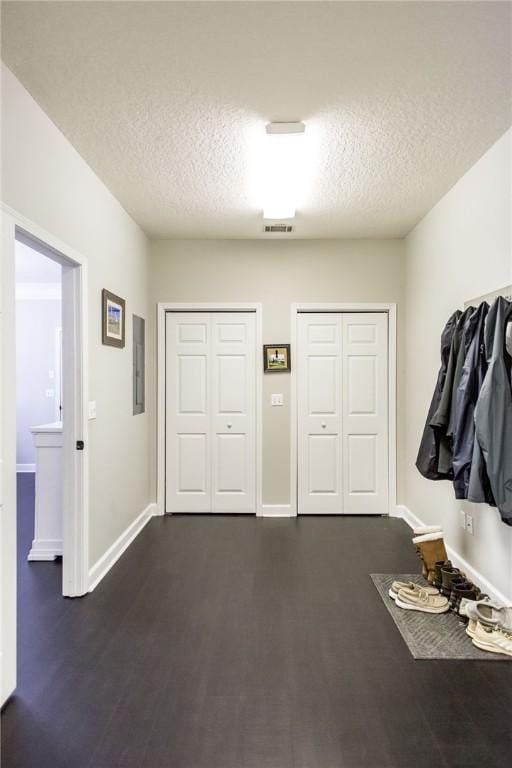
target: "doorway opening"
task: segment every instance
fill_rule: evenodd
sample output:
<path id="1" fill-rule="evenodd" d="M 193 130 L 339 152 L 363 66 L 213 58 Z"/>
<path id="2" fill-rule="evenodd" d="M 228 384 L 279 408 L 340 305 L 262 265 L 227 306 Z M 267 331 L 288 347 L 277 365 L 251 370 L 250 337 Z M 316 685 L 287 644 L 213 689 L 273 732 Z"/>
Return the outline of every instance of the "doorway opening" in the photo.
<path id="1" fill-rule="evenodd" d="M 29 233 L 16 226 L 14 249 L 16 369 L 16 456 L 18 557 L 32 563 L 53 561 L 53 577 L 63 596 L 81 596 L 87 592 L 87 530 L 85 485 L 86 463 L 84 455 L 86 422 L 84 415 L 85 395 L 84 370 L 84 267 Z M 34 565 L 31 573 L 42 570 Z"/>
<path id="2" fill-rule="evenodd" d="M 56 561 L 53 576 L 59 586 L 62 578 L 60 564 L 63 552 L 62 539 L 63 512 L 62 507 L 63 486 L 62 463 L 62 389 L 60 380 L 62 365 L 62 266 L 34 249 L 26 242 L 16 240 L 15 266 L 16 288 L 16 447 L 18 552 L 20 560 L 39 561 Z M 19 578 L 23 582 L 24 569 L 20 569 Z"/>

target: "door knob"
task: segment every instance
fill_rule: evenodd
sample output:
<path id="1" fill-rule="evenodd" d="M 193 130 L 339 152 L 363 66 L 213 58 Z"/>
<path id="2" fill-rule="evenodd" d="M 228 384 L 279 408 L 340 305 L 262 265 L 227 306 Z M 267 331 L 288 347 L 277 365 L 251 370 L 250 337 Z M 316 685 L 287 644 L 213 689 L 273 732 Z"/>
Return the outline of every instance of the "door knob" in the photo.
<path id="1" fill-rule="evenodd" d="M 228 429 L 232 428 L 232 424 L 230 423 L 228 423 L 227 426 Z"/>
<path id="2" fill-rule="evenodd" d="M 325 422 L 324 421 L 321 425 L 324 430 L 326 427 L 327 426 Z"/>

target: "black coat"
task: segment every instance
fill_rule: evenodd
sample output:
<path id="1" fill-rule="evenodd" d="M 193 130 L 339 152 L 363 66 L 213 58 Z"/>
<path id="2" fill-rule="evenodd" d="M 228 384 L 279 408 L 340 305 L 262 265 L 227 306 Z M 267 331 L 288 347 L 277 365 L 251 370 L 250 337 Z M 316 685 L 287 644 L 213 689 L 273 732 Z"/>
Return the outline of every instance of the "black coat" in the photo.
<path id="1" fill-rule="evenodd" d="M 473 492 L 476 493 L 477 482 L 480 488 L 477 501 L 494 502 L 482 455 L 477 442 L 475 451 L 475 433 L 474 412 L 488 365 L 485 353 L 484 338 L 485 321 L 490 307 L 485 301 L 470 316 L 466 336 L 468 346 L 458 386 L 455 392 L 455 406 L 453 410 L 453 461 L 455 497 L 459 499 L 468 499 L 474 451 L 475 455 L 475 470 L 473 482 Z"/>
<path id="2" fill-rule="evenodd" d="M 506 349 L 506 331 L 507 323 L 512 320 L 512 303 L 500 296 L 493 304 L 488 313 L 485 331 L 485 348 L 488 364 L 488 369 L 482 385 L 475 413 L 476 437 L 483 454 L 493 495 L 504 523 L 512 524 L 512 358 Z"/>
<path id="3" fill-rule="evenodd" d="M 452 341 L 455 329 L 461 316 L 461 312 L 457 310 L 448 320 L 441 335 L 441 365 L 420 444 L 416 465 L 420 473 L 425 477 L 432 480 L 447 479 L 450 475 L 439 473 L 439 458 L 441 430 L 435 430 L 431 425 L 431 420 L 439 406 L 444 388 Z"/>

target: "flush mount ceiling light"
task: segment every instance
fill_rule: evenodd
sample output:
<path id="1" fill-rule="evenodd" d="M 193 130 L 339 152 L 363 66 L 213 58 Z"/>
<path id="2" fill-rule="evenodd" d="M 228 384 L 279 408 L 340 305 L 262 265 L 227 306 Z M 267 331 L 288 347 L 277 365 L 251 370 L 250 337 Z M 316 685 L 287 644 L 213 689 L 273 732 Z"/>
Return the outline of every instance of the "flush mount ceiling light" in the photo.
<path id="1" fill-rule="evenodd" d="M 294 218 L 297 204 L 300 198 L 302 177 L 302 159 L 305 128 L 305 124 L 301 122 L 278 122 L 267 124 L 265 138 L 261 160 L 263 164 L 261 168 L 263 215 L 265 219 L 278 220 Z"/>

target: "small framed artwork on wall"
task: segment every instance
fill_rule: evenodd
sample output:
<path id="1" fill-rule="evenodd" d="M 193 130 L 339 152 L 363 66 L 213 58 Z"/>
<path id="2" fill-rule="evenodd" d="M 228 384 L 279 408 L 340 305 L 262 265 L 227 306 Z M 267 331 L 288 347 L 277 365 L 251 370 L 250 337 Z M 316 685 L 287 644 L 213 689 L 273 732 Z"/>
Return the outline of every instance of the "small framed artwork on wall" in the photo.
<path id="1" fill-rule="evenodd" d="M 290 372 L 291 369 L 290 364 L 290 344 L 276 344 L 272 345 L 264 345 L 264 373 L 273 372 Z"/>
<path id="2" fill-rule="evenodd" d="M 102 293 L 102 344 L 122 348 L 125 346 L 125 300 L 103 288 Z"/>

